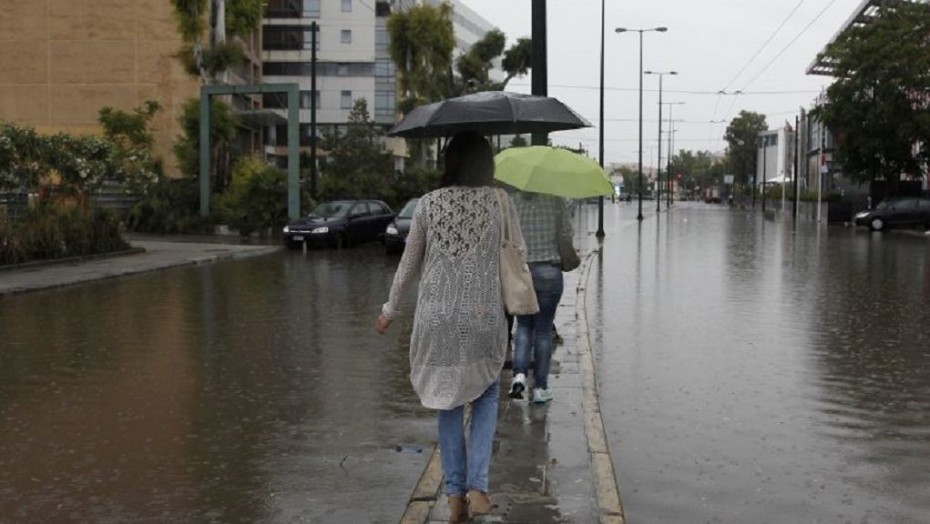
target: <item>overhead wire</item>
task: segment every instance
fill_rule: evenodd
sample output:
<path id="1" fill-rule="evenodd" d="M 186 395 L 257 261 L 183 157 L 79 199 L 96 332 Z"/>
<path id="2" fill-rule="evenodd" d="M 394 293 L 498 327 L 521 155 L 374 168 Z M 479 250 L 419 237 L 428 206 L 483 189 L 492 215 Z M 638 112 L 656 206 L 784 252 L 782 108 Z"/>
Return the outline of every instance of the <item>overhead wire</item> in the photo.
<path id="1" fill-rule="evenodd" d="M 782 21 L 774 31 L 762 44 L 743 66 L 727 83 L 721 90 L 726 91 L 735 80 L 743 73 L 771 42 L 785 26 L 787 23 L 807 0 L 800 0 Z"/>
<path id="2" fill-rule="evenodd" d="M 746 83 L 743 89 L 744 90 L 768 70 L 769 67 L 773 64 L 802 36 L 817 22 L 836 1 L 837 0 L 830 0 L 827 4 L 802 30 L 777 54 L 754 76 Z"/>

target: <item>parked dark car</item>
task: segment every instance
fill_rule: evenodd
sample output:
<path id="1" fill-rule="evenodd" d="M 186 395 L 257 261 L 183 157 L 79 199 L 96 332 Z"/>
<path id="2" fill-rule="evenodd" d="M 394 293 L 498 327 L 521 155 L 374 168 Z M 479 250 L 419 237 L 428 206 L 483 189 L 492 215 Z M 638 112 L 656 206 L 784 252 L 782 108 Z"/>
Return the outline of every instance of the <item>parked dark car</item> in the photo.
<path id="1" fill-rule="evenodd" d="M 386 228 L 384 237 L 385 249 L 387 254 L 395 254 L 403 252 L 414 212 L 418 204 L 419 198 L 414 198 L 407 201 L 401 210 L 390 224 Z"/>
<path id="2" fill-rule="evenodd" d="M 874 231 L 879 231 L 893 227 L 922 227 L 930 230 L 930 198 L 907 197 L 903 198 L 887 199 L 878 204 L 874 209 L 858 213 L 855 217 L 855 224 L 863 226 L 867 226 Z"/>
<path id="3" fill-rule="evenodd" d="M 283 228 L 283 239 L 286 246 L 292 249 L 300 249 L 305 241 L 310 247 L 323 246 L 346 247 L 379 239 L 383 234 L 387 225 L 394 219 L 394 214 L 385 203 L 377 200 L 342 200 L 319 204 L 308 216 L 290 222 Z"/>

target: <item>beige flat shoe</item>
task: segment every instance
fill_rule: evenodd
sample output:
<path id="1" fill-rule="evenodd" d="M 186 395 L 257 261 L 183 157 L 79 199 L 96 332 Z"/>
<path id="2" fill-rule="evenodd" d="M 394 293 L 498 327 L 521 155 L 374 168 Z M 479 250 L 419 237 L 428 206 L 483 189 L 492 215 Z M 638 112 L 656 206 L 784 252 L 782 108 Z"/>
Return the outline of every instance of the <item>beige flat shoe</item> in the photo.
<path id="1" fill-rule="evenodd" d="M 491 512 L 491 500 L 487 494 L 478 490 L 470 490 L 468 494 L 468 509 L 472 516 L 486 515 Z"/>
<path id="2" fill-rule="evenodd" d="M 468 506 L 465 497 L 461 496 L 447 496 L 450 514 L 448 522 L 451 524 L 462 523 L 467 521 L 469 517 L 468 514 Z"/>

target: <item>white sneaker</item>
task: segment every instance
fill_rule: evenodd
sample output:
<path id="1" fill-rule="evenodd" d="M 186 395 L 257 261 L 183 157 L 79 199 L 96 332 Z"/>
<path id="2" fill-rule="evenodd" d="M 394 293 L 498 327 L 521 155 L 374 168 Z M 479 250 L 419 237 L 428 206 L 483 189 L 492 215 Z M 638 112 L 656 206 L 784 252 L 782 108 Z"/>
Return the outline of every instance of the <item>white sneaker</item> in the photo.
<path id="1" fill-rule="evenodd" d="M 508 396 L 513 399 L 523 399 L 523 392 L 526 388 L 525 384 L 526 378 L 524 373 L 519 373 L 514 376 Z"/>
<path id="2" fill-rule="evenodd" d="M 553 400 L 553 395 L 549 389 L 535 388 L 533 390 L 533 402 L 541 404 Z"/>

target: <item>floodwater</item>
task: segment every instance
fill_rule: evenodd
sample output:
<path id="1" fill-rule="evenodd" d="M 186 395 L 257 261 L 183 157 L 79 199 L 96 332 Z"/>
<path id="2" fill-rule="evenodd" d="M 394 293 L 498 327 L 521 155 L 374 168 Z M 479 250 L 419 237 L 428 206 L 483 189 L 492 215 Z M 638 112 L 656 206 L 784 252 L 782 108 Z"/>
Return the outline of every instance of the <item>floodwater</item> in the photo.
<path id="1" fill-rule="evenodd" d="M 407 380 L 409 317 L 398 319 L 389 336 L 379 337 L 372 328 L 381 302 L 385 301 L 397 260 L 375 245 L 342 251 L 282 252 L 267 256 L 156 272 L 0 299 L 0 522 L 297 522 L 396 522 L 424 468 L 436 439 L 433 414 L 421 407 Z"/>
<path id="2" fill-rule="evenodd" d="M 608 238 L 588 281 L 588 307 L 605 425 L 627 517 L 631 523 L 768 522 L 930 523 L 930 241 L 921 235 L 875 234 L 856 228 L 763 220 L 758 213 L 682 202 L 670 215 L 650 216 L 639 226 L 629 207 L 608 208 Z"/>

